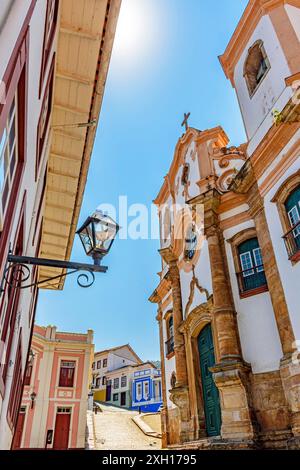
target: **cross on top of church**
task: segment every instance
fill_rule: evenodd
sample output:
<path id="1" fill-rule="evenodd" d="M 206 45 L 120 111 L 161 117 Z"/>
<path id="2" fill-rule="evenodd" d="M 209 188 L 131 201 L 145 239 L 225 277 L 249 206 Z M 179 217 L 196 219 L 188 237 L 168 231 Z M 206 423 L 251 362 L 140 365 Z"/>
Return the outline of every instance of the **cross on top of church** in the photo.
<path id="1" fill-rule="evenodd" d="M 185 130 L 187 131 L 189 126 L 188 124 L 188 120 L 190 116 L 191 113 L 190 112 L 188 113 L 184 113 L 184 119 L 181 125 L 182 127 L 185 126 Z"/>

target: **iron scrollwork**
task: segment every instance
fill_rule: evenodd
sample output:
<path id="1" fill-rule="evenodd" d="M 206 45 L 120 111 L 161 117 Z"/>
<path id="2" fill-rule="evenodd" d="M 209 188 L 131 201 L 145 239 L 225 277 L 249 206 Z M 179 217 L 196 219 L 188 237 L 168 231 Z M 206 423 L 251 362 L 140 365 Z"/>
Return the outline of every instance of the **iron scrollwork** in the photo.
<path id="1" fill-rule="evenodd" d="M 44 285 L 53 286 L 53 281 L 62 279 L 71 274 L 78 273 L 77 280 L 78 287 L 89 288 L 94 284 L 95 280 L 94 272 L 107 272 L 107 267 L 65 261 L 44 259 L 42 258 L 35 258 L 23 256 L 15 256 L 9 253 L 7 261 L 7 265 L 4 271 L 1 284 L 0 295 L 4 290 L 4 286 L 7 285 L 13 288 L 25 289 L 27 288 Z M 65 271 L 58 275 L 53 276 L 46 279 L 36 280 L 33 283 L 30 279 L 32 272 L 29 266 L 40 266 L 63 269 Z"/>

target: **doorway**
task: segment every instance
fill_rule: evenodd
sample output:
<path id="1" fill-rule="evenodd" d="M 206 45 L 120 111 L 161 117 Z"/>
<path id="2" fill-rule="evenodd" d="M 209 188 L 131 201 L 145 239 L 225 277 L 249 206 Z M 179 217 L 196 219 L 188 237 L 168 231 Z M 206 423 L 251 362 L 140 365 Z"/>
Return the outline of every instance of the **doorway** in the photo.
<path id="1" fill-rule="evenodd" d="M 201 378 L 202 384 L 203 398 L 205 417 L 207 436 L 219 436 L 221 431 L 221 410 L 218 390 L 214 382 L 212 373 L 210 372 L 209 368 L 215 365 L 215 358 L 213 340 L 211 325 L 209 324 L 203 328 L 198 338 L 198 346 L 200 361 Z"/>
<path id="2" fill-rule="evenodd" d="M 71 418 L 71 409 L 67 408 L 58 408 L 56 416 L 55 429 L 53 445 L 53 449 L 60 450 L 64 450 L 68 449 L 69 445 L 70 420 Z"/>
<path id="3" fill-rule="evenodd" d="M 121 406 L 125 406 L 126 404 L 126 392 L 121 392 L 121 396 L 120 401 Z"/>
<path id="4" fill-rule="evenodd" d="M 18 416 L 15 433 L 12 448 L 13 450 L 17 450 L 21 448 L 23 432 L 25 419 L 26 413 L 26 407 L 21 407 Z"/>

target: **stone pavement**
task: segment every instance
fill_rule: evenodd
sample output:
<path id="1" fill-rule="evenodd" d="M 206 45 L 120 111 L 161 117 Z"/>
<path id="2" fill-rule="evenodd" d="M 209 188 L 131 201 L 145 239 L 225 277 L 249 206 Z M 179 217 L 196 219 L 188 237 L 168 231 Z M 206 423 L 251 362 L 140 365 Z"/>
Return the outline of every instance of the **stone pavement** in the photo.
<path id="1" fill-rule="evenodd" d="M 161 439 L 146 436 L 133 421 L 132 418 L 138 414 L 136 411 L 130 411 L 117 407 L 101 404 L 101 409 L 104 411 L 94 414 L 96 441 L 95 450 L 148 450 L 161 449 Z"/>

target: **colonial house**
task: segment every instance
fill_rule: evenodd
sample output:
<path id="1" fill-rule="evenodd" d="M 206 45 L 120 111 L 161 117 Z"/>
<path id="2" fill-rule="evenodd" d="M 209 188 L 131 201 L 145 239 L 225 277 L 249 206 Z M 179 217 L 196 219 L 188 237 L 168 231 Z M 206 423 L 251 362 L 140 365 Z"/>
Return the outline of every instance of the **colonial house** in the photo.
<path id="1" fill-rule="evenodd" d="M 104 89 L 121 0 L 1 0 L 0 19 L 0 280 L 1 287 L 0 305 L 0 449 L 9 449 L 15 432 L 29 352 L 29 346 L 33 328 L 38 291 L 37 283 L 64 272 L 59 269 L 39 268 L 23 268 L 22 272 L 26 274 L 28 288 L 20 290 L 16 285 L 20 280 L 21 271 L 11 269 L 7 262 L 8 254 L 68 260 L 71 252 L 85 185 Z M 63 278 L 40 286 L 45 288 L 63 289 Z"/>
<path id="2" fill-rule="evenodd" d="M 132 410 L 138 410 L 144 413 L 153 412 L 157 412 L 162 405 L 162 394 L 161 371 L 155 368 L 153 364 L 149 362 L 149 368 L 144 369 L 139 366 L 135 366 L 135 369 L 133 373 L 132 386 Z"/>
<path id="3" fill-rule="evenodd" d="M 95 401 L 110 401 L 111 397 L 111 388 L 110 384 L 107 384 L 107 379 L 108 373 L 110 373 L 121 368 L 142 363 L 141 359 L 137 355 L 130 345 L 126 344 L 101 351 L 95 353 L 92 365 L 93 386 L 94 398 Z"/>
<path id="4" fill-rule="evenodd" d="M 298 292 L 300 288 L 300 58 L 300 0 L 250 0 L 220 62 L 237 95 L 247 135 L 247 142 L 237 147 L 228 145 L 229 139 L 221 126 L 202 131 L 186 126 L 186 131 L 177 143 L 172 163 L 156 201 L 160 218 L 162 268 L 159 283 L 149 300 L 158 305 L 164 407 L 162 412 L 163 446 L 196 448 L 300 448 L 300 374 L 299 351 L 300 325 Z"/>
<path id="5" fill-rule="evenodd" d="M 116 406 L 125 407 L 123 408 L 131 409 L 133 405 L 133 397 L 132 393 L 133 389 L 133 381 L 135 372 L 145 373 L 146 370 L 147 373 L 155 366 L 149 362 L 144 363 L 140 362 L 139 364 L 131 365 L 124 366 L 113 370 L 107 374 L 106 397 L 106 402 Z M 147 388 L 148 392 L 151 390 Z"/>
<path id="6" fill-rule="evenodd" d="M 93 337 L 93 331 L 89 330 L 86 335 L 67 332 L 59 332 L 55 326 L 41 327 L 35 324 L 31 348 L 30 359 L 27 366 L 24 384 L 24 390 L 13 443 L 13 449 L 26 448 L 42 449 L 46 448 L 60 450 L 76 448 L 85 449 L 85 439 L 89 389 L 91 378 L 91 364 L 94 352 Z"/>

